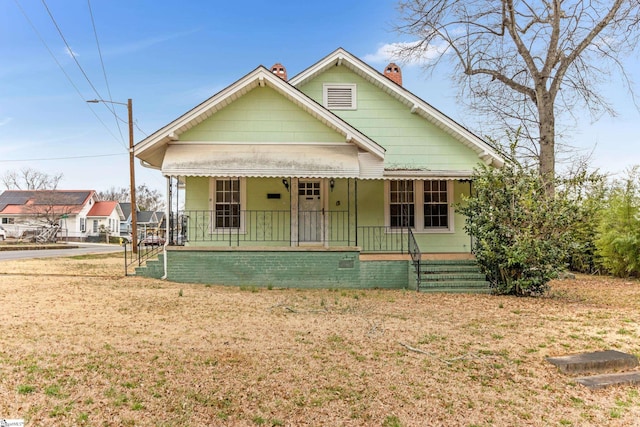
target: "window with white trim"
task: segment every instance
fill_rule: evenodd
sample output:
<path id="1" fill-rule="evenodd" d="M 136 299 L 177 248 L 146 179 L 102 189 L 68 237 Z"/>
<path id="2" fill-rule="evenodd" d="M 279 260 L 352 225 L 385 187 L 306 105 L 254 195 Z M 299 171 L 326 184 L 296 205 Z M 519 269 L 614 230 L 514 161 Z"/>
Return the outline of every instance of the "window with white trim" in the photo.
<path id="1" fill-rule="evenodd" d="M 415 227 L 414 181 L 398 181 L 391 181 L 389 184 L 389 225 L 392 227 Z"/>
<path id="2" fill-rule="evenodd" d="M 93 229 L 93 233 L 97 233 L 98 231 L 98 224 L 99 224 L 98 220 L 93 220 L 93 224 L 92 229 Z"/>
<path id="3" fill-rule="evenodd" d="M 3 217 L 2 220 L 2 224 L 14 224 L 15 220 L 15 218 L 11 218 Z"/>
<path id="4" fill-rule="evenodd" d="M 85 232 L 86 230 L 86 219 L 84 218 L 80 218 L 80 232 Z"/>
<path id="5" fill-rule="evenodd" d="M 452 201 L 453 182 L 446 180 L 395 180 L 386 182 L 385 189 L 385 223 L 393 228 L 411 227 L 417 232 L 453 232 L 453 209 L 450 205 Z"/>
<path id="6" fill-rule="evenodd" d="M 242 224 L 241 212 L 243 203 L 244 183 L 244 179 L 234 178 L 229 179 L 221 178 L 215 178 L 212 184 L 212 199 L 214 215 L 213 224 L 213 229 L 242 229 Z"/>
<path id="7" fill-rule="evenodd" d="M 323 84 L 323 105 L 330 110 L 355 110 L 357 107 L 356 84 Z"/>
<path id="8" fill-rule="evenodd" d="M 423 194 L 424 210 L 424 229 L 449 229 L 449 215 L 448 188 L 447 181 L 443 180 L 437 181 L 423 181 L 424 190 Z"/>

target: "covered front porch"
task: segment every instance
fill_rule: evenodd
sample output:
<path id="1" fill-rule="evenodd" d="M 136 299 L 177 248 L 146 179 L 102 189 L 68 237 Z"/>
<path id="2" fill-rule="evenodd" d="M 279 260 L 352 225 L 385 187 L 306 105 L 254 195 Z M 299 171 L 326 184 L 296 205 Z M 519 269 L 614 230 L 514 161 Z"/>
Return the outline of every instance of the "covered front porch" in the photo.
<path id="1" fill-rule="evenodd" d="M 464 217 L 455 213 L 453 204 L 461 201 L 464 194 L 470 194 L 471 182 L 451 179 L 413 180 L 361 180 L 353 178 L 270 178 L 170 177 L 167 239 L 170 245 L 198 247 L 354 247 L 364 253 L 411 253 L 411 241 L 421 253 L 472 253 L 473 241 L 463 230 Z M 179 189 L 187 187 L 186 198 Z"/>
<path id="2" fill-rule="evenodd" d="M 392 195 L 401 185 L 381 180 L 361 180 L 353 178 L 272 178 L 169 177 L 169 206 L 167 229 L 167 247 L 152 275 L 141 271 L 142 275 L 158 276 L 163 265 L 167 279 L 183 282 L 289 287 L 396 288 L 469 291 L 475 285 L 484 292 L 489 289 L 473 263 L 472 241 L 462 230 L 462 220 L 452 209 L 447 211 L 438 230 L 416 230 L 415 207 L 411 197 Z M 434 181 L 442 184 L 448 207 L 461 196 L 461 191 L 470 189 L 469 182 L 439 179 Z M 178 209 L 182 206 L 201 209 Z"/>

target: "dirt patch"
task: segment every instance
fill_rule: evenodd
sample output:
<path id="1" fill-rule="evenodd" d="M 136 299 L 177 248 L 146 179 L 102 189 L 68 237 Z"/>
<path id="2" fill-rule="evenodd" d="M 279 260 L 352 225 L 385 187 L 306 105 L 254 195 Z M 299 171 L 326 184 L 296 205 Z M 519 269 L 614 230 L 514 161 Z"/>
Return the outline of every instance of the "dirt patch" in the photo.
<path id="1" fill-rule="evenodd" d="M 553 282 L 551 297 L 535 299 L 473 295 L 429 294 L 388 290 L 307 290 L 191 285 L 122 276 L 122 256 L 109 256 L 5 262 L 0 264 L 0 393 L 0 418 L 24 418 L 29 426 L 90 425 L 190 426 L 232 425 L 247 426 L 335 425 L 340 426 L 512 426 L 516 425 L 633 426 L 640 417 L 640 396 L 636 387 L 589 391 L 544 361 L 549 356 L 613 348 L 638 355 L 640 332 L 639 282 L 581 277 L 572 281 Z"/>

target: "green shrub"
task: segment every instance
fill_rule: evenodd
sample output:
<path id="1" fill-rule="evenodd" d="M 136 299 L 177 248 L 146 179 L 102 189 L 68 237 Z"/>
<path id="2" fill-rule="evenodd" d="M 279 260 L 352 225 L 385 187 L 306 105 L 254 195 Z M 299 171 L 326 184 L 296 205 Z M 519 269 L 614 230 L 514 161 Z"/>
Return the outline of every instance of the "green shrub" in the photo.
<path id="1" fill-rule="evenodd" d="M 516 164 L 507 164 L 501 169 L 482 167 L 474 172 L 473 193 L 457 210 L 466 216 L 465 230 L 474 237 L 474 252 L 480 266 L 497 293 L 524 296 L 534 296 L 544 294 L 548 289 L 548 282 L 557 275 L 557 271 L 565 268 L 571 240 L 571 228 L 579 217 L 577 205 L 562 192 L 557 192 L 555 196 L 546 196 L 543 182 L 536 171 Z"/>
<path id="2" fill-rule="evenodd" d="M 640 275 L 640 174 L 637 166 L 629 171 L 623 180 L 614 182 L 603 210 L 599 230 L 599 237 L 596 241 L 597 253 L 601 257 L 603 266 L 612 274 L 620 277 L 635 276 Z"/>
<path id="3" fill-rule="evenodd" d="M 559 184 L 556 193 L 575 205 L 577 217 L 568 231 L 570 236 L 567 259 L 568 270 L 591 274 L 601 271 L 601 260 L 597 252 L 596 241 L 599 236 L 599 227 L 603 205 L 606 199 L 607 188 L 606 177 L 598 172 L 588 172 L 586 162 L 579 162 L 576 168 L 559 178 Z"/>

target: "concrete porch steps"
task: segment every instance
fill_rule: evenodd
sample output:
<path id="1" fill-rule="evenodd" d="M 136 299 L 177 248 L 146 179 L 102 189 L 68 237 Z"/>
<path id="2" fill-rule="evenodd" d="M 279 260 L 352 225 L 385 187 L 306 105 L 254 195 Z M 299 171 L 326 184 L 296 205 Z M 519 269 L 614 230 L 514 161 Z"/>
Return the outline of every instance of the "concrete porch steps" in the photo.
<path id="1" fill-rule="evenodd" d="M 638 366 L 638 358 L 634 355 L 613 350 L 600 351 L 556 357 L 550 357 L 546 360 L 557 367 L 560 371 L 569 375 L 578 375 L 593 374 L 576 378 L 576 382 L 582 384 L 591 389 L 598 389 L 616 385 L 631 385 L 640 384 L 640 371 L 636 370 Z"/>
<path id="2" fill-rule="evenodd" d="M 142 266 L 137 266 L 133 275 L 137 275 L 147 277 L 159 277 L 163 275 L 164 270 L 163 259 L 162 261 L 163 255 L 159 254 L 158 258 L 152 259 L 147 260 Z"/>
<path id="3" fill-rule="evenodd" d="M 471 259 L 459 259 L 457 260 L 422 260 L 420 263 L 420 284 L 418 290 L 422 292 L 468 293 L 491 293 L 491 289 L 486 279 L 485 275 L 481 273 L 479 267 L 475 261 Z"/>

